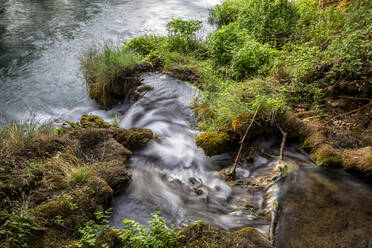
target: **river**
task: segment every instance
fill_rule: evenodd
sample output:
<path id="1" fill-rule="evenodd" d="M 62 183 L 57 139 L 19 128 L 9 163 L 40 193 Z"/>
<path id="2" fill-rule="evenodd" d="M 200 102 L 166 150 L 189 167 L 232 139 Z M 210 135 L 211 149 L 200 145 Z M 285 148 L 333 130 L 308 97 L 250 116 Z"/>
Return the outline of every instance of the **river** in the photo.
<path id="1" fill-rule="evenodd" d="M 94 45 L 100 45 L 105 42 L 119 44 L 138 35 L 166 33 L 166 23 L 173 18 L 199 19 L 205 22 L 203 33 L 207 33 L 212 27 L 207 24 L 208 9 L 218 3 L 218 0 L 164 0 L 160 1 L 142 0 L 131 1 L 125 0 L 0 0 L 0 126 L 4 126 L 7 122 L 26 119 L 31 114 L 42 120 L 47 120 L 79 107 L 85 110 L 99 108 L 87 96 L 85 86 L 79 68 L 79 56 L 86 49 Z"/>
<path id="2" fill-rule="evenodd" d="M 192 1 L 172 0 L 157 1 L 143 0 L 136 1 L 122 0 L 101 1 L 95 0 L 1 0 L 0 7 L 0 127 L 12 121 L 27 119 L 30 114 L 41 120 L 51 120 L 57 125 L 66 120 L 77 121 L 83 113 L 97 114 L 111 122 L 115 117 L 123 128 L 134 126 L 150 128 L 159 136 L 144 149 L 134 154 L 127 166 L 134 178 L 128 190 L 113 200 L 114 212 L 110 223 L 118 228 L 122 226 L 121 219 L 128 218 L 144 223 L 148 220 L 151 212 L 160 210 L 169 223 L 178 225 L 201 219 L 210 224 L 229 230 L 235 230 L 245 226 L 255 227 L 268 235 L 271 220 L 265 211 L 273 201 L 278 201 L 276 212 L 278 216 L 275 247 L 372 247 L 370 231 L 372 224 L 372 190 L 370 184 L 338 169 L 328 169 L 314 166 L 312 159 L 302 151 L 298 144 L 288 143 L 285 152 L 285 162 L 294 166 L 285 176 L 279 177 L 271 187 L 265 188 L 248 185 L 232 185 L 225 182 L 217 172 L 231 165 L 231 153 L 208 158 L 194 143 L 197 132 L 193 117 L 188 105 L 198 94 L 197 90 L 175 79 L 159 74 L 143 74 L 143 83 L 153 86 L 154 90 L 147 92 L 137 103 L 127 103 L 107 111 L 88 99 L 84 82 L 79 70 L 79 55 L 87 48 L 107 42 L 117 45 L 135 36 L 147 34 L 166 34 L 165 24 L 173 18 L 200 19 L 205 23 L 201 36 L 206 34 L 214 28 L 207 24 L 208 9 L 219 2 L 215 0 Z M 270 173 L 278 158 L 280 137 L 258 139 L 255 143 L 259 149 L 253 162 L 241 164 L 236 171 L 242 179 L 252 179 Z"/>

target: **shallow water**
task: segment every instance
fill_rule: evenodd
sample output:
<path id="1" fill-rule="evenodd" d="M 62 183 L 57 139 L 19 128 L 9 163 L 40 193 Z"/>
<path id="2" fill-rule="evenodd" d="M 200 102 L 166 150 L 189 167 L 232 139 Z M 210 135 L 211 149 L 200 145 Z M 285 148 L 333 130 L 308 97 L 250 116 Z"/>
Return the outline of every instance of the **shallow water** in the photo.
<path id="1" fill-rule="evenodd" d="M 79 69 L 78 56 L 86 49 L 96 44 L 102 44 L 105 40 L 114 44 L 119 44 L 135 36 L 147 34 L 166 34 L 165 24 L 173 18 L 200 19 L 206 21 L 209 8 L 216 4 L 218 0 L 164 0 L 160 1 L 144 0 L 63 0 L 0 0 L 0 127 L 11 121 L 23 119 L 31 112 L 40 119 L 48 119 L 72 110 L 77 107 L 81 109 L 95 109 L 100 108 L 88 99 L 83 81 Z M 207 33 L 212 27 L 206 24 L 202 33 Z"/>

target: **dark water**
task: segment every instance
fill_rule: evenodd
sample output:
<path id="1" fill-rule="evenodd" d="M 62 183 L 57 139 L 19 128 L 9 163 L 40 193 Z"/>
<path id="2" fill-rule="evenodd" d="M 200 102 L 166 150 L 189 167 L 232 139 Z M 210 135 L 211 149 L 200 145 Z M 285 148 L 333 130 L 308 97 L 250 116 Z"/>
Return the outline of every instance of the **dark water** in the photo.
<path id="1" fill-rule="evenodd" d="M 173 18 L 200 19 L 206 21 L 208 13 L 208 9 L 218 2 L 217 0 L 164 0 L 160 1 L 142 0 L 0 0 L 0 126 L 14 120 L 24 119 L 31 112 L 40 119 L 49 119 L 69 111 L 77 107 L 88 109 L 99 108 L 88 99 L 82 78 L 80 74 L 78 56 L 88 47 L 108 41 L 114 44 L 120 44 L 124 41 L 135 36 L 147 34 L 165 34 L 165 24 Z M 205 24 L 205 32 L 212 27 Z"/>

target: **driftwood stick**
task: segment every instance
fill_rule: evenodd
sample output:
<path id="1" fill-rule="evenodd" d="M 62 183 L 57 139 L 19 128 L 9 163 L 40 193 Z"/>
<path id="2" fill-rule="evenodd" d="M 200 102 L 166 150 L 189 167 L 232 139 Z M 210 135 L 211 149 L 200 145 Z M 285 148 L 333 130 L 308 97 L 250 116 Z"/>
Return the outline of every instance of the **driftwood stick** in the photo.
<path id="1" fill-rule="evenodd" d="M 230 175 L 234 175 L 235 173 L 236 168 L 240 155 L 241 152 L 243 147 L 244 142 L 249 131 L 252 126 L 258 112 L 261 105 L 262 104 L 258 105 L 252 119 L 251 120 L 250 125 L 248 126 L 242 139 L 240 142 L 240 147 L 237 155 L 234 162 L 233 166 L 230 170 L 228 174 Z"/>
<path id="2" fill-rule="evenodd" d="M 273 213 L 272 214 L 271 222 L 270 226 L 269 239 L 271 242 L 274 247 L 275 241 L 275 229 L 277 224 L 277 220 L 278 220 L 276 211 Z"/>
<path id="3" fill-rule="evenodd" d="M 282 140 L 280 148 L 280 155 L 279 159 L 282 160 L 283 160 L 284 154 L 284 150 L 286 142 L 287 133 L 283 131 L 283 130 L 276 122 L 276 124 L 278 128 L 282 134 Z"/>

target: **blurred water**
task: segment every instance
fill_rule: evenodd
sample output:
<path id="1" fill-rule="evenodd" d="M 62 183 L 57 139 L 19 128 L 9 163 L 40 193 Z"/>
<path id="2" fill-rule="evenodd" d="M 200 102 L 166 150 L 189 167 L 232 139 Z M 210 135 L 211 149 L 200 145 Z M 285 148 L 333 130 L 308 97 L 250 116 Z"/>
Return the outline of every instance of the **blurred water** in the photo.
<path id="1" fill-rule="evenodd" d="M 75 108 L 100 108 L 87 98 L 85 87 L 79 69 L 78 57 L 84 50 L 93 45 L 109 41 L 114 44 L 120 44 L 126 40 L 135 36 L 147 34 L 166 34 L 165 24 L 172 18 L 200 19 L 206 22 L 209 8 L 216 4 L 217 0 L 164 0 L 160 1 L 142 0 L 52 0 L 45 1 L 39 0 L 0 0 L 0 126 L 14 120 L 24 119 L 31 111 L 41 119 L 47 119 L 62 114 Z M 206 24 L 203 33 L 207 33 L 212 27 Z"/>

